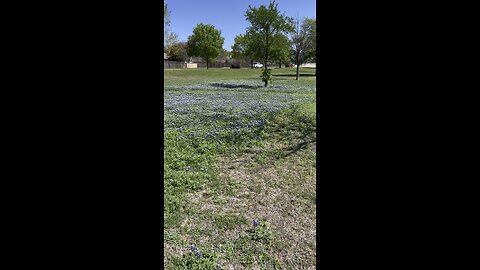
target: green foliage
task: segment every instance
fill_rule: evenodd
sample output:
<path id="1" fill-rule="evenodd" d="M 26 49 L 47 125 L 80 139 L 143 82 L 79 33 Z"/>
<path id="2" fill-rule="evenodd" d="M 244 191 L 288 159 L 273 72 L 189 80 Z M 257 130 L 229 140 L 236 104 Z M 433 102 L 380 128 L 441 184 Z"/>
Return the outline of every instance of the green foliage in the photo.
<path id="1" fill-rule="evenodd" d="M 248 39 L 243 35 L 237 35 L 234 40 L 234 44 L 232 46 L 232 58 L 237 59 L 248 59 L 252 57 L 248 51 L 247 52 L 249 44 L 248 43 Z"/>
<path id="2" fill-rule="evenodd" d="M 269 223 L 265 221 L 261 221 L 258 226 L 257 226 L 252 230 L 250 232 L 251 239 L 255 241 L 259 241 L 264 243 L 271 244 L 273 240 L 273 234 Z"/>
<path id="3" fill-rule="evenodd" d="M 278 5 L 273 1 L 269 4 L 268 8 L 262 5 L 258 8 L 249 6 L 245 16 L 251 25 L 247 31 L 247 35 L 251 41 L 258 45 L 253 50 L 260 56 L 264 63 L 270 61 L 275 54 L 274 51 L 278 48 L 275 48 L 279 45 L 274 42 L 280 40 L 279 36 L 287 33 L 293 30 L 293 19 L 282 14 L 278 10 Z"/>
<path id="4" fill-rule="evenodd" d="M 265 71 L 268 67 L 268 62 L 280 56 L 284 49 L 284 43 L 275 41 L 282 41 L 281 35 L 284 35 L 293 30 L 293 19 L 278 11 L 278 4 L 273 0 L 268 7 L 262 5 L 258 8 L 249 6 L 249 7 L 245 15 L 247 20 L 252 25 L 248 28 L 246 36 L 249 38 L 249 44 L 253 44 L 250 50 L 263 61 Z M 268 84 L 268 80 L 263 80 L 265 83 L 265 88 Z"/>
<path id="5" fill-rule="evenodd" d="M 192 35 L 188 37 L 187 46 L 187 54 L 190 56 L 198 56 L 203 58 L 207 63 L 207 67 L 208 69 L 208 64 L 213 62 L 222 50 L 224 39 L 221 35 L 221 31 L 214 28 L 214 26 L 207 24 L 207 25 L 200 23 L 194 29 Z"/>
<path id="6" fill-rule="evenodd" d="M 245 53 L 246 46 L 245 39 L 243 35 L 237 35 L 234 40 L 234 43 L 231 48 L 232 48 L 232 58 L 236 59 L 240 59 L 245 57 Z"/>
<path id="7" fill-rule="evenodd" d="M 316 18 L 305 18 L 304 23 L 304 27 L 306 32 L 308 33 L 306 43 L 307 41 L 307 52 L 308 50 L 310 60 L 316 62 Z"/>
<path id="8" fill-rule="evenodd" d="M 220 215 L 216 216 L 214 221 L 216 226 L 227 230 L 231 230 L 238 226 L 242 224 L 246 224 L 247 222 L 246 218 L 244 216 L 236 215 L 230 215 L 226 214 L 224 215 Z"/>
<path id="9" fill-rule="evenodd" d="M 262 80 L 265 84 L 265 86 L 267 86 L 269 81 L 273 80 L 272 79 L 271 69 L 263 69 L 262 72 L 261 76 L 259 76 L 263 79 Z"/>
<path id="10" fill-rule="evenodd" d="M 287 36 L 280 34 L 278 34 L 273 37 L 273 42 L 274 46 L 272 50 L 272 60 L 276 62 L 282 62 L 282 63 L 286 62 L 290 60 L 290 55 L 291 43 Z"/>
<path id="11" fill-rule="evenodd" d="M 183 42 L 181 43 L 176 43 L 167 48 L 166 52 L 168 56 L 168 59 L 172 61 L 181 61 L 179 62 L 187 61 L 189 57 L 188 58 L 187 49 L 187 44 Z"/>
<path id="12" fill-rule="evenodd" d="M 244 35 L 236 35 L 234 43 L 232 46 L 232 58 L 237 59 L 251 60 L 256 59 L 261 59 L 261 55 L 258 53 L 260 52 L 259 48 L 259 44 L 255 38 L 255 36 L 252 36 L 247 33 Z"/>
<path id="13" fill-rule="evenodd" d="M 220 269 L 217 267 L 218 253 L 213 250 L 209 249 L 205 247 L 201 247 L 197 249 L 201 252 L 200 258 L 196 256 L 196 251 L 190 251 L 181 257 L 177 257 L 173 259 L 171 263 L 173 268 L 177 270 L 213 270 Z"/>
<path id="14" fill-rule="evenodd" d="M 217 62 L 227 62 L 231 57 L 231 53 L 228 51 L 222 48 L 221 49 L 219 55 L 217 57 Z"/>

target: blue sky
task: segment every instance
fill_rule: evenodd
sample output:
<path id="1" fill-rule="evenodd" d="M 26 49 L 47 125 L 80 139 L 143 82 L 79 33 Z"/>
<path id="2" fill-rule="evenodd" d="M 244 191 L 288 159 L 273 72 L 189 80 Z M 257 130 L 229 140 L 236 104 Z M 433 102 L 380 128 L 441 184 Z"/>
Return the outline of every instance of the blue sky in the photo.
<path id="1" fill-rule="evenodd" d="M 189 35 L 191 35 L 194 27 L 199 23 L 212 24 L 215 28 L 220 30 L 222 36 L 225 40 L 223 48 L 230 51 L 236 35 L 244 33 L 249 24 L 245 19 L 244 15 L 249 5 L 256 7 L 263 5 L 268 6 L 270 0 L 166 0 L 171 14 L 171 31 L 175 32 L 179 37 L 179 41 L 187 41 Z M 299 18 L 305 17 L 316 18 L 316 0 L 277 0 L 279 11 L 295 19 L 298 15 Z"/>

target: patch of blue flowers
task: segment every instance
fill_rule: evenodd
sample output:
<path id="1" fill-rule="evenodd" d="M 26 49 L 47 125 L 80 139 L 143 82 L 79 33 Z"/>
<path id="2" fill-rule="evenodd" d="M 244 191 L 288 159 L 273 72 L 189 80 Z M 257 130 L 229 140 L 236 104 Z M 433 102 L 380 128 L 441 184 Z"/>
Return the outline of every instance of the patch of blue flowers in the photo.
<path id="1" fill-rule="evenodd" d="M 210 82 L 206 81 L 193 84 L 177 85 L 166 85 L 165 88 L 169 90 L 198 90 L 221 91 L 256 91 L 279 92 L 295 93 L 302 92 L 316 92 L 316 86 L 312 85 L 294 85 L 285 83 L 280 81 L 276 81 L 272 83 L 267 87 L 264 87 L 262 82 L 257 81 L 247 80 L 222 80 L 220 81 L 216 81 Z"/>
<path id="2" fill-rule="evenodd" d="M 254 128 L 262 127 L 266 122 L 268 114 L 284 109 L 304 100 L 306 98 L 283 94 L 251 93 L 194 93 L 186 92 L 164 91 L 164 132 L 174 131 L 183 132 L 189 130 L 187 136 L 194 138 L 208 138 L 215 137 L 218 133 L 226 131 L 238 134 Z"/>

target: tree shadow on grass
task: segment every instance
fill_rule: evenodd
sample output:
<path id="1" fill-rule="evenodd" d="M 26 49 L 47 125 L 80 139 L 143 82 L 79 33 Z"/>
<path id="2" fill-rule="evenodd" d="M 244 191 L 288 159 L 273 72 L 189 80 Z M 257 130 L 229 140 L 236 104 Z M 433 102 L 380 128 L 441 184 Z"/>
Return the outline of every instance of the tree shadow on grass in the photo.
<path id="1" fill-rule="evenodd" d="M 272 74 L 272 76 L 287 77 L 296 77 L 296 74 Z M 299 77 L 314 77 L 317 75 L 313 74 L 299 74 Z"/>
<path id="2" fill-rule="evenodd" d="M 287 157 L 301 150 L 306 148 L 310 145 L 316 143 L 316 119 L 300 112 L 297 106 L 284 115 L 283 119 L 288 119 L 288 121 L 282 121 L 273 125 L 271 131 L 278 140 L 288 141 L 288 145 L 276 150 L 277 152 L 277 156 Z"/>
<path id="3" fill-rule="evenodd" d="M 241 84 L 237 85 L 235 84 L 217 83 L 213 83 L 209 85 L 211 85 L 215 87 L 227 89 L 257 89 L 262 88 L 262 86 L 256 85 L 245 85 Z"/>

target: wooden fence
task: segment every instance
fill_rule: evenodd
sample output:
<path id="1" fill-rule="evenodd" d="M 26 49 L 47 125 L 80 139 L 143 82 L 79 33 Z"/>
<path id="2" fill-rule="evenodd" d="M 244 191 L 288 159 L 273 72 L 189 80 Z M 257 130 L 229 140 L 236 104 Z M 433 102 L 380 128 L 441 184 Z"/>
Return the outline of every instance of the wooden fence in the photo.
<path id="1" fill-rule="evenodd" d="M 182 62 L 172 61 L 164 61 L 164 69 L 179 69 L 186 68 L 186 63 Z"/>

